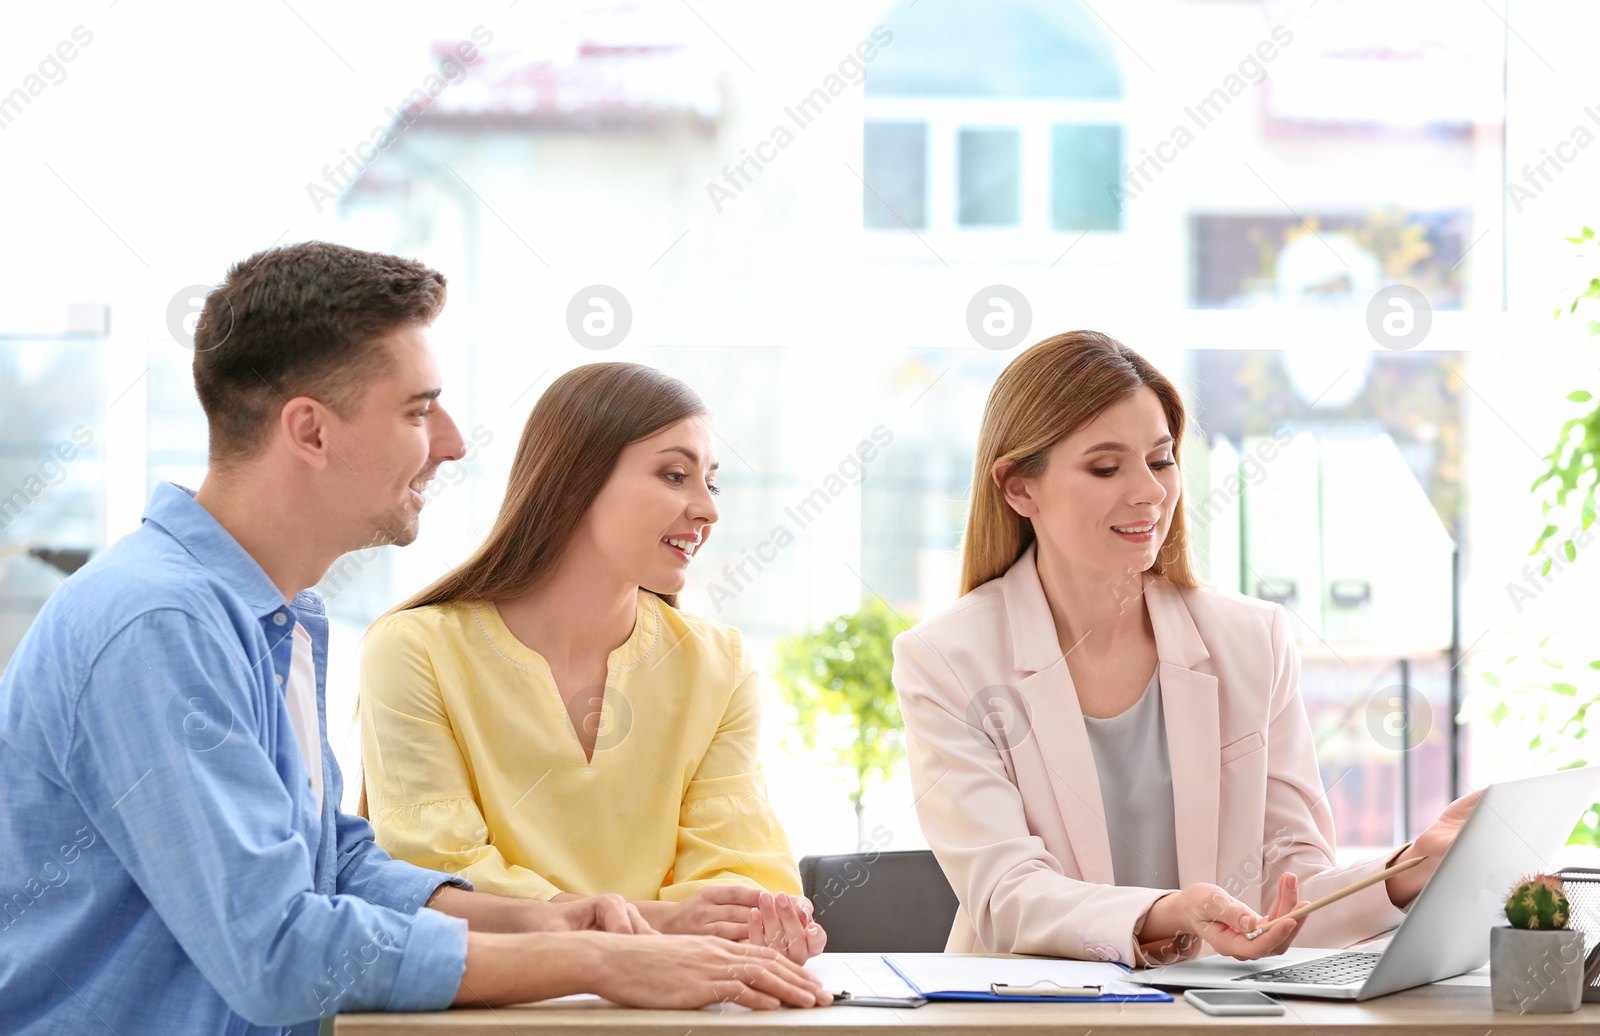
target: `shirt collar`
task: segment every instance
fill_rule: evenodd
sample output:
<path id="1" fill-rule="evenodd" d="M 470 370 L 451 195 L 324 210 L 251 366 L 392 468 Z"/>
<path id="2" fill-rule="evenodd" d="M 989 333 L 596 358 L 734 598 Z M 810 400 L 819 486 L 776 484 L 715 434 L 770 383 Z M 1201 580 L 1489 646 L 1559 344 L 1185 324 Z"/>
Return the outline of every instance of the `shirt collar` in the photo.
<path id="1" fill-rule="evenodd" d="M 1024 550 L 1019 558 L 1000 579 L 1010 623 L 1014 663 L 1020 672 L 1037 672 L 1048 668 L 1065 657 L 1037 568 L 1037 544 L 1036 540 Z M 1190 668 L 1209 657 L 1182 591 L 1168 580 L 1147 570 L 1142 576 L 1143 594 L 1156 640 L 1159 660 Z"/>
<path id="2" fill-rule="evenodd" d="M 263 616 L 283 608 L 286 599 L 258 563 L 216 520 L 195 498 L 195 491 L 169 482 L 160 482 L 155 490 L 142 518 L 167 533 L 200 563 L 229 585 L 257 616 Z"/>

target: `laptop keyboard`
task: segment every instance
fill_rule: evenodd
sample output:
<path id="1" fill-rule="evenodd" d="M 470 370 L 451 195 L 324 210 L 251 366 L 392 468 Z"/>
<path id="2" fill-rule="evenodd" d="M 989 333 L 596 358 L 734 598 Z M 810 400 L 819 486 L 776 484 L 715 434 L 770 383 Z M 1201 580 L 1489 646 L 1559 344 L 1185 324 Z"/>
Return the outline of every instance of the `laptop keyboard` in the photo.
<path id="1" fill-rule="evenodd" d="M 1362 982 L 1370 975 L 1381 957 L 1382 953 L 1350 951 L 1278 968 L 1257 972 L 1239 977 L 1234 981 L 1258 981 L 1340 986 Z"/>

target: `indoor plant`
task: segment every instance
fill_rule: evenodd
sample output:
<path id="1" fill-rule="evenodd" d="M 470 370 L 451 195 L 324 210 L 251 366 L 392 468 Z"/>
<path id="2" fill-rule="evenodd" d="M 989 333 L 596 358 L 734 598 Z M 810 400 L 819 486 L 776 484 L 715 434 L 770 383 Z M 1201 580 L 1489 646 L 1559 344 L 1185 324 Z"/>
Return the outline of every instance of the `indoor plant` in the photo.
<path id="1" fill-rule="evenodd" d="M 869 779 L 875 774 L 882 780 L 890 777 L 904 756 L 900 708 L 891 677 L 893 640 L 908 625 L 879 600 L 871 598 L 852 614 L 838 616 L 814 631 L 785 639 L 778 644 L 777 679 L 797 715 L 798 731 L 807 750 L 829 745 L 839 763 L 853 774 L 854 788 L 849 796 L 857 819 L 858 846 L 865 846 L 864 799 Z"/>
<path id="2" fill-rule="evenodd" d="M 1600 717 L 1600 658 L 1595 658 L 1587 624 L 1552 630 L 1540 622 L 1537 632 L 1513 633 L 1514 649 L 1492 668 L 1479 671 L 1485 690 L 1472 696 L 1462 718 L 1483 718 L 1497 730 L 1502 751 L 1525 762 L 1535 752 L 1543 769 L 1563 769 L 1596 763 L 1594 735 L 1588 714 L 1591 709 Z M 1539 495 L 1544 524 L 1529 553 L 1535 578 L 1506 585 L 1510 602 L 1520 616 L 1524 605 L 1558 580 L 1576 587 L 1593 576 L 1568 574 L 1594 545 L 1600 498 L 1600 392 L 1591 381 L 1588 388 L 1573 388 L 1564 398 L 1582 407 L 1561 425 L 1554 446 L 1544 458 L 1547 466 L 1529 488 Z M 1577 247 L 1583 273 L 1556 316 L 1581 318 L 1596 345 L 1600 347 L 1600 234 L 1587 225 L 1567 241 Z M 1600 805 L 1588 809 L 1569 838 L 1568 845 L 1600 846 Z"/>
<path id="3" fill-rule="evenodd" d="M 1504 908 L 1509 926 L 1491 929 L 1491 991 L 1494 1010 L 1522 1013 L 1563 1013 L 1577 1011 L 1582 1000 L 1584 972 L 1584 933 L 1568 928 L 1569 903 L 1559 878 L 1546 874 L 1536 874 L 1521 881 L 1512 889 Z"/>

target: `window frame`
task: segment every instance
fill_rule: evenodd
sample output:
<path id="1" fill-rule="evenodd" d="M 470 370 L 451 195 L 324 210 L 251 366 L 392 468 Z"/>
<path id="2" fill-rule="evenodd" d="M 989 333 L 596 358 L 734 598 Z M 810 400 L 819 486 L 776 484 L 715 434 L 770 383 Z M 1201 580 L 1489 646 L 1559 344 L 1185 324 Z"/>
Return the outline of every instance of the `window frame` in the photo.
<path id="1" fill-rule="evenodd" d="M 927 226 L 908 234 L 905 227 L 861 227 L 868 259 L 924 259 L 930 247 L 945 259 L 1004 260 L 1015 262 L 1019 254 L 1033 253 L 1054 258 L 1072 244 L 1075 257 L 1120 260 L 1129 249 L 1126 219 L 1118 230 L 1055 230 L 1052 211 L 1053 129 L 1059 125 L 1116 127 L 1122 135 L 1124 157 L 1129 153 L 1130 131 L 1126 99 L 951 97 L 927 95 L 867 95 L 862 122 L 920 122 L 926 126 Z M 1011 129 L 1019 132 L 1019 220 L 1016 226 L 963 226 L 959 221 L 959 134 L 968 129 Z"/>

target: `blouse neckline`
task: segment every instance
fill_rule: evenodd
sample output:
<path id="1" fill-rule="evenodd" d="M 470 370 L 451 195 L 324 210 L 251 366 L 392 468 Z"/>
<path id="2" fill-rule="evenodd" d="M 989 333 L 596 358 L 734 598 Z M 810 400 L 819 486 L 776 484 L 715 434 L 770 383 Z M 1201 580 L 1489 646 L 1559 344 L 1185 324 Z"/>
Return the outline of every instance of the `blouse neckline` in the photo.
<path id="1" fill-rule="evenodd" d="M 1147 700 L 1152 698 L 1152 690 L 1157 686 L 1159 667 L 1159 662 L 1140 696 L 1135 702 L 1121 712 L 1109 717 L 1094 717 L 1086 714 L 1082 717 L 1091 726 L 1098 724 L 1105 725 L 1114 724 L 1121 720 L 1134 714 L 1144 706 Z"/>
<path id="2" fill-rule="evenodd" d="M 631 669 L 648 657 L 658 642 L 662 623 L 660 598 L 640 588 L 637 595 L 634 627 L 627 640 L 609 653 L 606 667 L 612 671 Z M 480 629 L 491 648 L 504 659 L 520 667 L 548 674 L 550 669 L 549 663 L 541 654 L 518 639 L 507 626 L 494 602 L 486 600 L 468 602 Z"/>

